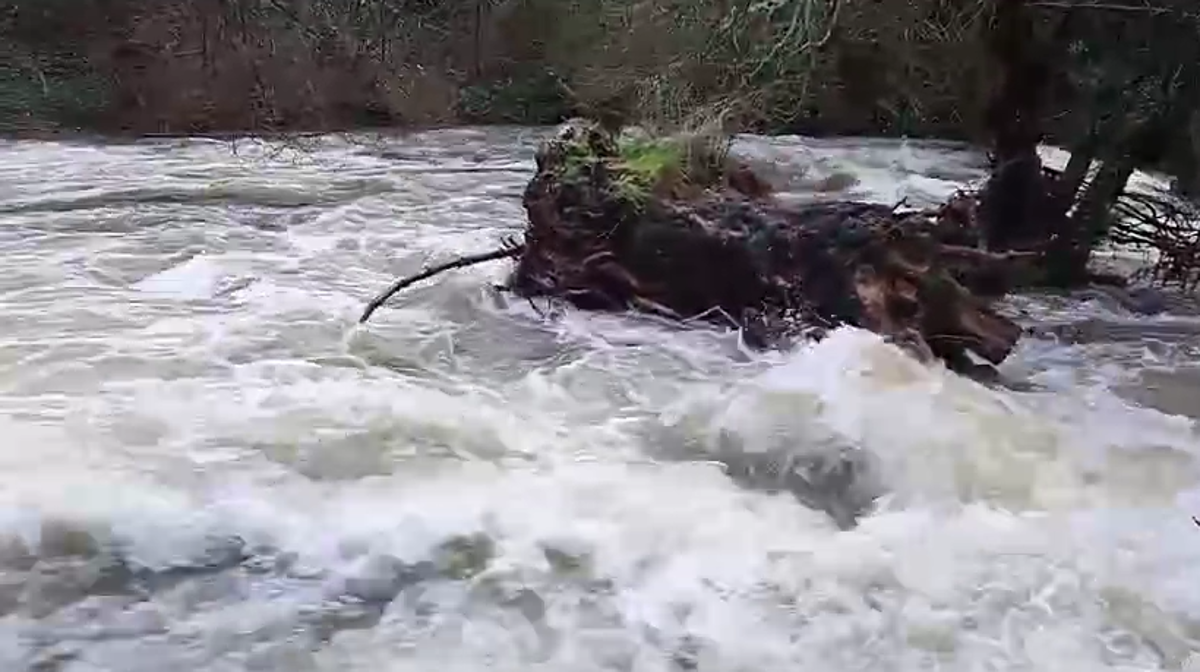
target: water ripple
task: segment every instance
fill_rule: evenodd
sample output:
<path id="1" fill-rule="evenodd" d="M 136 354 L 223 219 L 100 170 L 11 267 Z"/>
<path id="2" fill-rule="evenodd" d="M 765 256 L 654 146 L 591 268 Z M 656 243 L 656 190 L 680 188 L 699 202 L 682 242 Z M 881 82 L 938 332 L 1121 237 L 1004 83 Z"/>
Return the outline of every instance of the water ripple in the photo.
<path id="1" fill-rule="evenodd" d="M 501 264 L 472 268 L 411 288 L 362 328 L 354 323 L 362 303 L 391 278 L 452 255 L 489 249 L 524 225 L 520 199 L 542 129 L 499 128 L 281 142 L 174 140 L 134 143 L 0 142 L 0 437 L 0 632 L 0 669 L 154 670 L 610 670 L 1166 670 L 1200 647 L 1200 543 L 1187 506 L 1199 511 L 1194 360 L 1200 340 L 1187 311 L 1135 316 L 1118 302 L 1022 297 L 1007 307 L 1028 323 L 1058 324 L 1026 339 L 1003 371 L 1027 390 L 991 389 L 915 363 L 869 334 L 850 330 L 787 353 L 748 353 L 734 333 L 680 329 L 651 318 L 589 314 L 519 301 L 488 289 L 506 271 Z M 983 174 L 982 156 L 955 144 L 742 137 L 736 147 L 793 198 L 831 197 L 812 190 L 843 172 L 841 196 L 933 203 Z"/>

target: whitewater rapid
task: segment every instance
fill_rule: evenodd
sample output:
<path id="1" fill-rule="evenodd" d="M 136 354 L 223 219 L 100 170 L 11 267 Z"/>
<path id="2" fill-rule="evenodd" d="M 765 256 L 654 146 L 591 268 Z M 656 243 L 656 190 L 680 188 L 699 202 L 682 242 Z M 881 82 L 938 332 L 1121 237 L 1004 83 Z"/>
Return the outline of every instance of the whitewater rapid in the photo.
<path id="1" fill-rule="evenodd" d="M 488 250 L 523 226 L 520 198 L 542 129 L 458 129 L 405 136 L 318 139 L 301 146 L 185 140 L 132 143 L 0 142 L 0 613 L 0 670 L 221 671 L 250 670 L 731 672 L 889 670 L 1179 671 L 1200 644 L 1200 499 L 1197 484 L 1200 318 L 1185 309 L 1141 317 L 1104 298 L 1018 297 L 1006 309 L 1027 324 L 1088 320 L 1125 329 L 1126 337 L 1027 338 L 1002 369 L 1009 386 L 990 388 L 915 362 L 869 333 L 847 329 L 789 352 L 751 353 L 730 333 L 682 329 L 645 317 L 590 314 L 511 299 L 489 288 L 504 277 L 503 262 L 452 273 L 406 291 L 362 328 L 354 323 L 365 301 L 394 277 L 450 255 Z M 983 174 L 982 156 L 951 143 L 746 137 L 737 146 L 790 195 L 934 203 Z M 840 190 L 815 193 L 835 173 Z"/>

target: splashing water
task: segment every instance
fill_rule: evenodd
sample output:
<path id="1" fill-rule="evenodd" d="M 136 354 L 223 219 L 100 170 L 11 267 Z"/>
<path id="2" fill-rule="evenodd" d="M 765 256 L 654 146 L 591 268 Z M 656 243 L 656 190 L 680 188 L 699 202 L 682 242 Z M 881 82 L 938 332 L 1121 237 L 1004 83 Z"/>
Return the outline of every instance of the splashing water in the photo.
<path id="1" fill-rule="evenodd" d="M 849 328 L 787 353 L 747 353 L 732 334 L 678 328 L 639 317 L 550 311 L 493 293 L 504 264 L 477 267 L 409 289 L 363 328 L 353 325 L 364 300 L 392 278 L 436 259 L 490 248 L 523 225 L 520 197 L 541 130 L 463 129 L 363 142 L 327 138 L 306 149 L 194 141 L 112 144 L 19 142 L 0 145 L 0 322 L 0 669 L 7 670 L 615 670 L 637 672 L 816 670 L 1177 670 L 1200 645 L 1200 543 L 1195 406 L 1200 320 L 1185 313 L 1135 318 L 1111 303 L 1024 296 L 1010 307 L 1030 322 L 1095 320 L 1148 337 L 1028 338 L 1003 369 L 1017 389 L 991 389 L 912 361 L 871 334 Z M 777 180 L 798 197 L 833 172 L 849 174 L 840 197 L 934 203 L 982 171 L 981 157 L 953 144 L 746 138 L 737 150 L 778 167 Z"/>

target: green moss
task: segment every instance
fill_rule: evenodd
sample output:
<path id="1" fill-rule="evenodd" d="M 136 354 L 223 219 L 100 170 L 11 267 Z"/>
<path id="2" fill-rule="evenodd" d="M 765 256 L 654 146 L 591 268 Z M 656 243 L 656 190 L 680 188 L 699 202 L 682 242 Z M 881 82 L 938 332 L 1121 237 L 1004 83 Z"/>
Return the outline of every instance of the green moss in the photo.
<path id="1" fill-rule="evenodd" d="M 567 145 L 563 163 L 566 177 L 573 178 L 584 174 L 585 169 L 590 168 L 603 159 L 594 153 L 589 146 L 580 142 L 574 142 Z"/>
<path id="2" fill-rule="evenodd" d="M 723 136 L 716 136 L 701 132 L 684 135 L 655 138 L 631 135 L 623 137 L 619 143 L 619 166 L 622 172 L 621 185 L 632 198 L 643 199 L 652 192 L 677 192 L 677 188 L 707 189 L 721 183 L 727 169 L 729 139 Z"/>
<path id="3" fill-rule="evenodd" d="M 639 209 L 654 195 L 684 198 L 693 190 L 704 189 L 720 183 L 724 176 L 727 144 L 725 140 L 702 134 L 656 137 L 637 129 L 628 129 L 618 136 L 594 123 L 579 119 L 566 128 L 548 151 L 555 158 L 552 163 L 562 182 L 591 181 L 601 170 L 606 187 L 613 196 Z"/>
<path id="4" fill-rule="evenodd" d="M 686 180 L 686 150 L 682 143 L 674 139 L 627 137 L 618 142 L 619 157 L 614 167 L 618 169 L 615 185 L 623 198 L 638 203 L 645 201 L 655 189 L 672 180 Z"/>
<path id="5" fill-rule="evenodd" d="M 621 167 L 627 172 L 646 184 L 653 184 L 672 171 L 684 172 L 686 153 L 682 143 L 673 139 L 624 138 L 618 145 L 620 154 Z"/>

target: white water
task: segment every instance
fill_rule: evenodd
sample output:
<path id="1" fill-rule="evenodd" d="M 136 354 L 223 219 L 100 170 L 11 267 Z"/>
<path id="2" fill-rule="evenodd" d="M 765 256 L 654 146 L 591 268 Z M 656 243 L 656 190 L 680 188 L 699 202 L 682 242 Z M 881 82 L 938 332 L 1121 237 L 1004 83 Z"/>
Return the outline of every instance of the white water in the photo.
<path id="1" fill-rule="evenodd" d="M 122 145 L 0 143 L 0 569 L 0 670 L 560 671 L 1177 670 L 1200 645 L 1200 538 L 1195 421 L 1134 404 L 1189 408 L 1200 338 L 1091 341 L 1074 345 L 1028 338 L 1003 371 L 1031 391 L 994 390 L 915 363 L 869 334 L 848 329 L 795 352 L 749 355 L 731 334 L 676 329 L 646 319 L 570 312 L 547 315 L 488 291 L 504 264 L 476 267 L 409 289 L 362 328 L 353 325 L 364 301 L 393 277 L 455 253 L 483 251 L 521 228 L 520 193 L 531 170 L 533 131 L 467 129 L 361 144 L 328 139 L 302 151 L 201 141 Z M 777 178 L 795 188 L 835 171 L 851 172 L 860 182 L 841 196 L 935 202 L 981 171 L 980 157 L 954 146 L 743 139 L 742 152 L 783 165 Z M 1032 297 L 1011 307 L 1029 321 L 1092 318 L 1134 325 L 1200 324 L 1186 314 L 1134 319 L 1114 305 Z M 874 497 L 878 502 L 849 530 L 795 500 L 789 488 L 843 515 Z M 491 540 L 492 549 L 474 562 L 437 549 L 474 534 Z M 828 474 L 842 459 L 855 466 L 851 480 Z M 480 571 L 454 571 L 454 557 Z"/>

